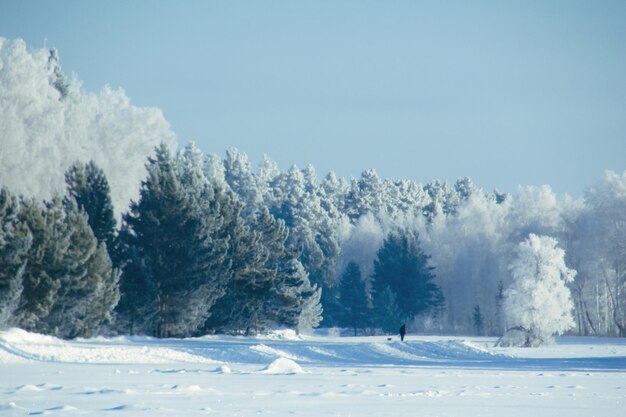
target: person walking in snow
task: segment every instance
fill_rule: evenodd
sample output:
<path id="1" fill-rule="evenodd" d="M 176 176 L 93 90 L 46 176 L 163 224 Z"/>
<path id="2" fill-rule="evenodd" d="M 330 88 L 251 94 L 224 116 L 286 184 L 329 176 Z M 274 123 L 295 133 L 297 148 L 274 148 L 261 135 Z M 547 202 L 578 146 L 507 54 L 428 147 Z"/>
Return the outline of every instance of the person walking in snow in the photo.
<path id="1" fill-rule="evenodd" d="M 406 327 L 403 323 L 399 330 L 400 335 L 401 339 L 401 341 L 403 341 L 406 333 Z"/>

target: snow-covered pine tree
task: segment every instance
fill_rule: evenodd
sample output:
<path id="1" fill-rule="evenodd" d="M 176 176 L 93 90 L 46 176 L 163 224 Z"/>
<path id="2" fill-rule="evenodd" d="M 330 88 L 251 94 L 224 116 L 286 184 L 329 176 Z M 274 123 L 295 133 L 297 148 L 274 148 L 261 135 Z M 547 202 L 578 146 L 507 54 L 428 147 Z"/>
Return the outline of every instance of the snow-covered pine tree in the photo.
<path id="1" fill-rule="evenodd" d="M 61 197 L 56 197 L 43 206 L 34 200 L 23 200 L 20 218 L 32 233 L 33 243 L 27 255 L 27 261 L 23 276 L 23 289 L 18 307 L 15 313 L 17 324 L 25 329 L 67 338 L 82 336 L 90 336 L 96 333 L 101 325 L 109 320 L 111 311 L 118 301 L 117 283 L 118 273 L 113 269 L 104 245 L 99 245 L 88 224 L 86 215 L 78 210 L 76 203 L 72 200 L 63 204 Z"/>
<path id="2" fill-rule="evenodd" d="M 78 208 L 87 214 L 89 225 L 98 241 L 105 243 L 109 251 L 113 250 L 116 227 L 116 222 L 112 203 L 110 195 L 110 188 L 106 177 L 103 171 L 92 161 L 85 164 L 78 162 L 74 163 L 65 173 L 65 179 L 69 196 L 75 200 Z"/>
<path id="3" fill-rule="evenodd" d="M 226 258 L 230 264 L 231 274 L 225 288 L 225 294 L 217 302 L 211 311 L 211 315 L 203 328 L 207 332 L 232 333 L 244 333 L 248 334 L 265 328 L 267 324 L 264 314 L 264 300 L 275 281 L 275 272 L 265 267 L 269 255 L 268 250 L 263 243 L 261 233 L 250 228 L 241 216 L 243 206 L 234 193 L 228 191 L 222 204 L 224 219 L 221 233 L 229 242 Z"/>
<path id="4" fill-rule="evenodd" d="M 322 192 L 310 168 L 306 175 L 293 165 L 288 172 L 282 174 L 275 179 L 274 183 L 271 212 L 277 218 L 284 220 L 289 230 L 287 245 L 291 251 L 301 253 L 299 258 L 309 275 L 309 280 L 323 290 L 328 286 L 334 285 L 336 265 L 340 250 L 338 232 L 339 219 L 333 219 L 322 207 L 320 196 Z"/>
<path id="5" fill-rule="evenodd" d="M 241 215 L 247 220 L 252 218 L 258 207 L 261 202 L 262 197 L 257 185 L 257 181 L 253 174 L 251 165 L 247 156 L 245 153 L 241 153 L 235 148 L 231 148 L 226 153 L 226 157 L 224 161 L 225 175 L 225 179 L 230 187 L 238 196 L 243 206 Z"/>
<path id="6" fill-rule="evenodd" d="M 346 211 L 351 221 L 355 222 L 362 216 L 372 212 L 376 217 L 380 214 L 386 213 L 388 197 L 385 192 L 385 187 L 383 182 L 373 168 L 362 172 L 361 177 L 357 180 L 353 179 L 346 197 Z"/>
<path id="7" fill-rule="evenodd" d="M 326 176 L 322 182 L 321 185 L 327 200 L 331 201 L 333 205 L 339 212 L 344 213 L 346 196 L 348 192 L 350 184 L 342 178 L 340 180 L 332 170 Z"/>
<path id="8" fill-rule="evenodd" d="M 272 207 L 272 190 L 274 182 L 280 174 L 280 170 L 277 163 L 266 155 L 265 154 L 259 167 L 258 172 L 255 177 L 258 189 L 262 202 L 265 207 Z"/>
<path id="9" fill-rule="evenodd" d="M 122 288 L 127 288 L 125 280 L 132 279 L 132 288 L 144 284 L 147 290 L 154 289 L 155 320 L 153 334 L 159 337 L 186 336 L 193 334 L 203 325 L 213 304 L 224 292 L 224 286 L 229 273 L 224 262 L 229 239 L 222 236 L 220 191 L 196 175 L 201 169 L 193 164 L 181 168 L 166 146 L 162 145 L 156 148 L 154 157 L 150 158 L 147 165 L 148 177 L 142 184 L 139 201 L 131 204 L 131 211 L 123 217 L 129 231 L 123 235 L 127 238 L 128 252 L 133 256 L 125 267 L 122 277 Z M 121 311 L 133 312 L 125 303 Z"/>
<path id="10" fill-rule="evenodd" d="M 340 316 L 340 325 L 343 327 L 351 327 L 354 331 L 354 335 L 357 336 L 357 330 L 365 328 L 369 326 L 371 322 L 371 310 L 369 306 L 368 294 L 358 264 L 351 261 L 346 267 L 341 277 L 339 285 L 339 302 L 342 309 Z"/>
<path id="11" fill-rule="evenodd" d="M 570 290 L 565 285 L 573 280 L 576 272 L 565 265 L 563 250 L 557 247 L 557 241 L 549 236 L 538 236 L 534 234 L 530 234 L 527 239 L 518 245 L 517 255 L 510 265 L 513 282 L 505 291 L 504 309 L 508 324 L 523 330 L 525 334 L 524 346 L 537 346 L 549 342 L 553 335 L 559 335 L 575 326 L 572 311 L 574 306 L 571 297 Z"/>
<path id="12" fill-rule="evenodd" d="M 32 244 L 27 256 L 27 261 L 23 273 L 23 288 L 19 303 L 14 315 L 18 326 L 28 331 L 42 331 L 41 319 L 48 315 L 53 305 L 60 283 L 55 274 L 61 269 L 62 259 L 68 243 L 66 237 L 62 232 L 63 218 L 62 204 L 58 198 L 54 209 L 45 207 L 34 199 L 22 199 L 20 206 L 19 221 L 27 226 L 32 235 Z"/>
<path id="13" fill-rule="evenodd" d="M 64 242 L 63 255 L 58 265 L 51 265 L 50 274 L 59 284 L 52 306 L 47 316 L 39 318 L 41 325 L 38 330 L 64 338 L 85 337 L 92 336 L 97 333 L 101 325 L 107 323 L 111 318 L 110 314 L 119 299 L 118 283 L 119 273 L 113 269 L 104 243 L 99 244 L 88 224 L 87 217 L 77 206 L 74 200 L 64 203 L 62 223 L 58 224 L 56 238 Z M 54 199 L 48 206 L 48 210 L 55 212 L 59 210 L 59 199 Z"/>
<path id="14" fill-rule="evenodd" d="M 300 314 L 298 320 L 298 332 L 307 332 L 319 326 L 323 318 L 323 306 L 321 301 L 323 289 L 314 284 L 311 284 L 307 277 L 300 287 L 300 293 L 303 301 Z"/>
<path id="15" fill-rule="evenodd" d="M 277 322 L 278 324 L 296 328 L 298 332 L 306 332 L 318 326 L 322 320 L 321 289 L 314 284 L 310 283 L 307 273 L 302 264 L 297 260 L 295 255 L 291 254 L 286 257 L 280 264 L 279 272 L 280 282 L 272 297 L 273 304 L 277 306 Z"/>
<path id="16" fill-rule="evenodd" d="M 26 265 L 27 253 L 32 243 L 32 236 L 25 224 L 19 221 L 19 206 L 17 198 L 11 194 L 5 187 L 0 187 L 0 328 L 16 325 L 13 312 L 17 309 L 23 288 L 22 277 Z"/>

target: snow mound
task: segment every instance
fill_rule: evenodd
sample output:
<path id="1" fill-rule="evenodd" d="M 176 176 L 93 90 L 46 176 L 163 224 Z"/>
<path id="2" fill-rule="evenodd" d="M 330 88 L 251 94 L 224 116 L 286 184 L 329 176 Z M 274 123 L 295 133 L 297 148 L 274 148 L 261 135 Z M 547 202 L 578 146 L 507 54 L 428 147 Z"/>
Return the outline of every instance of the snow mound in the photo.
<path id="1" fill-rule="evenodd" d="M 215 372 L 219 374 L 228 374 L 232 373 L 232 369 L 225 365 L 222 366 L 218 367 Z"/>
<path id="2" fill-rule="evenodd" d="M 261 371 L 261 372 L 269 374 L 301 374 L 305 372 L 297 363 L 290 359 L 284 358 L 278 358 Z"/>

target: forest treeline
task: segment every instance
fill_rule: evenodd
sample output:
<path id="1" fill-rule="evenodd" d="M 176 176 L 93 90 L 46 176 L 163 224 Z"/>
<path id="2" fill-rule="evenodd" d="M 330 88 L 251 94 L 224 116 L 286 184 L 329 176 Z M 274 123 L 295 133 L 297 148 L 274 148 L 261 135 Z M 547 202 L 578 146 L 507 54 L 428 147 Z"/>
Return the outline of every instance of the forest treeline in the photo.
<path id="1" fill-rule="evenodd" d="M 624 335 L 626 316 L 626 177 L 610 172 L 595 186 L 588 189 L 584 200 L 557 199 L 548 187 L 520 187 L 515 195 L 483 191 L 465 177 L 452 185 L 436 181 L 423 185 L 407 180 L 381 179 L 372 169 L 349 182 L 330 173 L 321 180 L 312 167 L 282 171 L 269 157 L 254 171 L 246 155 L 231 148 L 223 159 L 213 155 L 204 155 L 192 144 L 176 152 L 161 144 L 148 160 L 139 195 L 117 222 L 106 176 L 93 162 L 73 164 L 65 173 L 67 193 L 44 202 L 12 194 L 5 186 L 0 193 L 0 324 L 69 338 L 103 333 L 146 334 L 161 337 L 183 337 L 214 333 L 248 334 L 280 326 L 306 330 L 320 325 L 350 328 L 355 334 L 376 329 L 394 332 L 405 321 L 416 331 L 500 334 L 513 323 L 506 323 L 504 296 L 512 283 L 510 267 L 517 246 L 531 234 L 551 235 L 565 251 L 565 261 L 577 274 L 568 284 L 573 300 L 577 334 Z"/>
<path id="2" fill-rule="evenodd" d="M 556 312 L 573 314 L 574 332 L 583 335 L 626 335 L 626 173 L 606 172 L 605 177 L 585 191 L 584 198 L 557 197 L 548 186 L 519 188 L 513 194 L 484 191 L 466 177 L 450 184 L 438 181 L 420 183 L 379 177 L 374 169 L 363 172 L 359 178 L 318 177 L 314 167 L 281 169 L 268 157 L 254 170 L 245 154 L 231 148 L 224 157 L 203 154 L 192 145 L 175 150 L 175 136 L 159 109 L 134 107 L 123 91 L 105 87 L 98 95 L 82 91 L 80 79 L 63 75 L 56 50 L 27 48 L 24 41 L 0 38 L 0 120 L 3 150 L 0 161 L 0 327 L 13 326 L 64 337 L 88 336 L 96 334 L 145 334 L 162 337 L 223 333 L 251 333 L 282 326 L 305 330 L 319 325 L 349 328 L 355 333 L 383 330 L 395 332 L 402 322 L 415 331 L 497 335 L 520 324 L 511 310 L 525 303 L 509 298 L 530 279 L 527 266 L 519 268 L 520 249 L 538 241 L 537 257 L 551 256 L 551 269 L 567 287 L 566 300 Z"/>

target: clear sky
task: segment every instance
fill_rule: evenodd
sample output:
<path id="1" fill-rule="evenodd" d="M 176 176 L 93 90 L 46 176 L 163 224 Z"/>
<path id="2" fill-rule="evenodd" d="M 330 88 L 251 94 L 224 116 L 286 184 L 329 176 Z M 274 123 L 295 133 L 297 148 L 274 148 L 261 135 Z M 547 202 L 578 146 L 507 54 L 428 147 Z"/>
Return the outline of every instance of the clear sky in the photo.
<path id="1" fill-rule="evenodd" d="M 515 191 L 516 186 L 550 184 L 556 192 L 578 196 L 609 169 L 621 172 L 626 169 L 626 1 L 201 1 L 0 1 L 0 37 L 23 38 L 31 48 L 57 47 L 65 73 L 77 73 L 87 91 L 98 91 L 106 84 L 124 89 L 134 105 L 161 107 L 182 145 L 193 139 L 204 152 L 222 154 L 233 145 L 248 154 L 255 166 L 266 153 L 283 167 L 314 165 L 321 176 L 332 169 L 342 177 L 358 176 L 363 169 L 375 168 L 381 176 L 426 182 L 432 179 L 450 180 L 468 176 L 487 190 Z"/>

